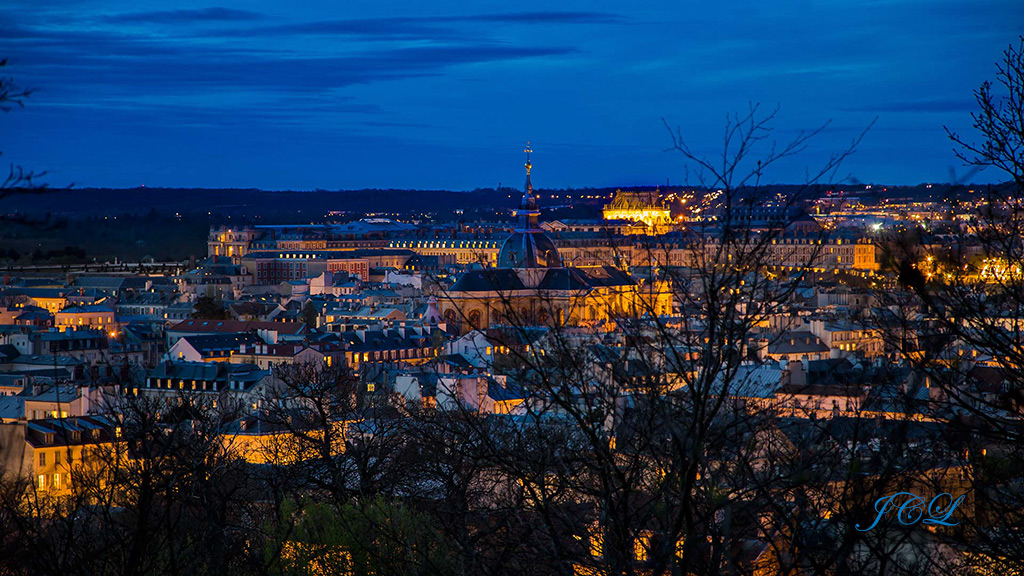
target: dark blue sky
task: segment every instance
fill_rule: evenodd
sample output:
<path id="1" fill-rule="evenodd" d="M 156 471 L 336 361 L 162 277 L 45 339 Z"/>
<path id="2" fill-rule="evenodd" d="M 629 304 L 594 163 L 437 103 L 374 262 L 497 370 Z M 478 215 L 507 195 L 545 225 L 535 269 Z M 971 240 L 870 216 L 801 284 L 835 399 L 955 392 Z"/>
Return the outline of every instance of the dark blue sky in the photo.
<path id="1" fill-rule="evenodd" d="M 216 6 L 151 0 L 6 0 L 0 11 L 0 56 L 10 59 L 6 73 L 36 91 L 25 108 L 0 116 L 0 147 L 6 160 L 48 172 L 51 185 L 245 187 L 280 189 L 387 187 L 472 189 L 503 184 L 521 186 L 523 144 L 533 142 L 536 186 L 614 186 L 684 180 L 685 166 L 680 155 L 663 151 L 670 141 L 660 118 L 678 126 L 697 150 L 718 151 L 725 115 L 755 102 L 780 110 L 776 126 L 778 139 L 831 120 L 830 127 L 803 156 L 767 175 L 768 181 L 797 182 L 830 151 L 842 148 L 877 116 L 878 121 L 843 171 L 864 182 L 911 183 L 946 180 L 954 161 L 942 125 L 968 131 L 973 89 L 994 75 L 994 62 L 1024 28 L 1024 3 L 1019 0 L 755 1 L 678 2 L 637 0 L 605 4 L 592 2 L 374 1 L 218 2 Z"/>

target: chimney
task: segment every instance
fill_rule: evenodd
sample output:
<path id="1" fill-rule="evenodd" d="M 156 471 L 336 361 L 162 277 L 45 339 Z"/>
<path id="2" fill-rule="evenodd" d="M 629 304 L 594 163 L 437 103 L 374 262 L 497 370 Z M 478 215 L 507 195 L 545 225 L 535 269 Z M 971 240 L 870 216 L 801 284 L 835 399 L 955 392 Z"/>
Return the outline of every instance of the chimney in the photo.
<path id="1" fill-rule="evenodd" d="M 798 386 L 807 386 L 807 380 L 804 362 L 791 362 L 787 364 L 789 375 L 789 381 L 791 385 Z"/>

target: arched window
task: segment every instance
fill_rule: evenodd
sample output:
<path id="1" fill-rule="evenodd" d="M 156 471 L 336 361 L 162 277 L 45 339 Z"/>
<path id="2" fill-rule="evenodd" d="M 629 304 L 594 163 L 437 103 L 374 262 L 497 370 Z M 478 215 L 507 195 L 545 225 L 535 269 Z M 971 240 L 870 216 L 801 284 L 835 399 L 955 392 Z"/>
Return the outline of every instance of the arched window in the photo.
<path id="1" fill-rule="evenodd" d="M 457 312 L 453 309 L 448 309 L 443 312 L 443 317 L 446 323 L 450 326 L 457 326 L 458 322 L 458 316 Z"/>

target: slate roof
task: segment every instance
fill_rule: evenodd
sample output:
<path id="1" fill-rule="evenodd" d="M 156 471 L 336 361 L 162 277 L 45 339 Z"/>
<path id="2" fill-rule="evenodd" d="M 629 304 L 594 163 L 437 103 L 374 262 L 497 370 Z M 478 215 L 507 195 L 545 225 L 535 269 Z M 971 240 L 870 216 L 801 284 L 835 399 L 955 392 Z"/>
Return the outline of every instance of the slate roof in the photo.
<path id="1" fill-rule="evenodd" d="M 361 339 L 356 332 L 346 332 L 342 334 L 342 338 L 348 344 L 346 348 L 358 352 L 415 348 L 424 348 L 431 335 L 427 334 L 417 334 L 407 332 L 404 337 L 398 330 L 366 330 Z"/>
<path id="2" fill-rule="evenodd" d="M 112 421 L 102 416 L 82 416 L 70 418 L 33 420 L 28 422 L 26 426 L 26 439 L 32 446 L 41 446 L 50 445 L 43 440 L 48 436 L 52 438 L 54 444 L 61 445 L 81 444 L 110 439 L 114 425 Z M 95 430 L 97 435 L 92 435 Z"/>
<path id="3" fill-rule="evenodd" d="M 451 288 L 452 292 L 507 291 L 525 289 L 524 284 L 514 269 L 502 268 L 490 269 L 470 270 L 462 275 Z"/>
<path id="4" fill-rule="evenodd" d="M 69 402 L 79 397 L 79 391 L 77 386 L 69 386 L 64 385 L 60 386 L 50 386 L 36 394 L 34 394 L 31 387 L 24 390 L 19 395 L 23 400 L 43 402 Z"/>
<path id="5" fill-rule="evenodd" d="M 4 395 L 0 397 L 0 420 L 10 420 L 19 419 L 25 416 L 24 399 L 17 396 Z"/>
<path id="6" fill-rule="evenodd" d="M 264 344 L 263 340 L 252 333 L 214 333 L 216 334 L 192 335 L 183 337 L 182 340 L 186 341 L 197 351 L 205 355 L 210 352 L 219 351 L 239 350 L 241 345 L 245 345 L 250 346 L 256 344 Z"/>
<path id="7" fill-rule="evenodd" d="M 496 401 L 525 400 L 527 396 L 525 392 L 516 384 L 510 381 L 506 386 L 502 386 L 491 379 L 488 383 L 487 395 L 492 399 Z"/>
<path id="8" fill-rule="evenodd" d="M 299 334 L 306 330 L 305 324 L 299 323 L 223 320 L 189 319 L 178 323 L 167 329 L 171 332 L 211 333 L 215 332 L 228 333 L 247 332 L 253 330 L 271 330 L 283 334 Z"/>
<path id="9" fill-rule="evenodd" d="M 768 352 L 772 354 L 804 354 L 822 352 L 827 352 L 831 349 L 819 340 L 820 339 L 807 331 L 789 331 L 783 333 L 779 338 L 769 344 Z"/>
<path id="10" fill-rule="evenodd" d="M 161 363 L 147 374 L 151 378 L 158 378 L 178 380 L 219 381 L 235 380 L 250 383 L 254 383 L 259 381 L 271 372 L 263 370 L 252 364 L 235 364 L 223 362 L 193 362 L 167 361 Z"/>
<path id="11" fill-rule="evenodd" d="M 8 344 L 3 344 L 5 345 L 0 345 L 0 362 L 6 362 L 11 361 L 19 357 L 21 353 L 12 345 Z"/>
<path id="12" fill-rule="evenodd" d="M 140 289 L 144 289 L 149 278 L 145 277 L 94 276 L 79 276 L 73 281 L 73 286 L 78 287 L 105 290 L 112 290 L 133 288 Z"/>
<path id="13" fill-rule="evenodd" d="M 745 364 L 738 367 L 733 379 L 729 384 L 729 395 L 734 397 L 755 398 L 772 398 L 781 387 L 783 371 L 775 364 Z M 723 375 L 719 374 L 715 380 L 714 390 L 720 390 L 725 384 Z"/>
<path id="14" fill-rule="evenodd" d="M 95 313 L 113 313 L 113 308 L 104 304 L 91 304 L 89 305 L 82 305 L 64 308 L 57 313 L 60 314 L 72 314 Z"/>
<path id="15" fill-rule="evenodd" d="M 545 290 L 584 290 L 597 287 L 626 286 L 634 284 L 634 280 L 627 273 L 612 266 L 596 266 L 592 267 L 568 268 L 548 268 L 536 289 Z M 452 292 L 497 291 L 505 291 L 525 289 L 525 285 L 514 268 L 490 268 L 481 270 L 471 270 L 464 273 L 451 288 Z"/>

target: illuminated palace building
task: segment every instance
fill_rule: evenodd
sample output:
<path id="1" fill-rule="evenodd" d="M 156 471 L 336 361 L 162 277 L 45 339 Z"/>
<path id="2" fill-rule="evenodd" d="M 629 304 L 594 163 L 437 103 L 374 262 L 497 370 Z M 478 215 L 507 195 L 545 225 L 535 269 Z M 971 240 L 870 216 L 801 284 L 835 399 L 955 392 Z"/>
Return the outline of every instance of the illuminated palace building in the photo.
<path id="1" fill-rule="evenodd" d="M 636 222 L 642 222 L 650 228 L 671 224 L 671 210 L 660 200 L 660 191 L 641 191 L 637 192 L 617 190 L 616 194 L 612 201 L 603 208 L 603 216 L 604 220 L 624 220 Z"/>
<path id="2" fill-rule="evenodd" d="M 519 208 L 515 213 L 519 224 L 502 244 L 497 259 L 497 267 L 466 271 L 452 286 L 441 305 L 442 314 L 450 326 L 459 326 L 461 332 L 498 325 L 550 325 L 587 326 L 606 329 L 613 328 L 612 319 L 621 315 L 666 314 L 671 313 L 671 298 L 665 286 L 635 281 L 629 274 L 613 266 L 603 265 L 573 267 L 565 266 L 557 248 L 539 224 L 539 211 L 530 176 L 532 166 L 527 147 L 526 178 L 525 191 Z"/>

